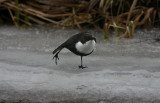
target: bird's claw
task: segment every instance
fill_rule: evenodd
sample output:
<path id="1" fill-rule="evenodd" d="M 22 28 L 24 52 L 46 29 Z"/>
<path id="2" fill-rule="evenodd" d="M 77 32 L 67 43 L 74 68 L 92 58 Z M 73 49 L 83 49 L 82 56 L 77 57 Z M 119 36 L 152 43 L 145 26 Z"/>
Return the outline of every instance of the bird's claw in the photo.
<path id="1" fill-rule="evenodd" d="M 58 53 L 52 58 L 55 59 L 55 63 L 57 66 L 57 60 L 59 60 Z"/>
<path id="2" fill-rule="evenodd" d="M 89 68 L 86 66 L 81 66 L 83 65 L 79 66 L 79 69 Z"/>

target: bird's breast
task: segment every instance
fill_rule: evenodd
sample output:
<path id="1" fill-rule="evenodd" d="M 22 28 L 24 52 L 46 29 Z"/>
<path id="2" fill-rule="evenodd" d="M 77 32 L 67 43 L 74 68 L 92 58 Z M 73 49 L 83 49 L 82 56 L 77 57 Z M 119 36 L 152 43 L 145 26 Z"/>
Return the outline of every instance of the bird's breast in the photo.
<path id="1" fill-rule="evenodd" d="M 90 40 L 85 43 L 84 44 L 81 42 L 80 41 L 75 44 L 76 50 L 81 53 L 88 54 L 92 52 L 95 48 L 96 43 L 95 40 Z"/>

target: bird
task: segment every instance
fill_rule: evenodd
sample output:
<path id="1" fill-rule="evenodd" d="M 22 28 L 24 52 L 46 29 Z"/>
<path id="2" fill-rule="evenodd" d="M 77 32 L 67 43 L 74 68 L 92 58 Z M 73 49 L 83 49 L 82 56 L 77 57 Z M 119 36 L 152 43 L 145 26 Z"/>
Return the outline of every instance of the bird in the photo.
<path id="1" fill-rule="evenodd" d="M 57 66 L 57 60 L 59 60 L 59 59 L 58 55 L 63 48 L 67 48 L 69 50 L 73 53 L 81 57 L 81 65 L 78 67 L 81 69 L 87 68 L 87 66 L 83 66 L 83 56 L 85 56 L 89 55 L 95 50 L 96 42 L 96 38 L 88 32 L 82 32 L 78 33 L 72 36 L 59 46 L 52 52 L 54 56 L 53 59 L 55 59 L 55 63 Z"/>

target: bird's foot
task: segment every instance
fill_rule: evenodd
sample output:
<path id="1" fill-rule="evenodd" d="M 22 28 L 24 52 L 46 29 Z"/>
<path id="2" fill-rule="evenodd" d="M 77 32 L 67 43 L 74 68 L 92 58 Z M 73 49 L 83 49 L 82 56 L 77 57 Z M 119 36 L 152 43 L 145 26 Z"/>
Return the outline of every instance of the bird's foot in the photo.
<path id="1" fill-rule="evenodd" d="M 81 66 L 83 65 L 79 66 L 79 69 L 89 68 L 86 66 Z"/>
<path id="2" fill-rule="evenodd" d="M 55 63 L 57 66 L 57 60 L 59 60 L 58 53 L 52 58 L 55 59 Z"/>

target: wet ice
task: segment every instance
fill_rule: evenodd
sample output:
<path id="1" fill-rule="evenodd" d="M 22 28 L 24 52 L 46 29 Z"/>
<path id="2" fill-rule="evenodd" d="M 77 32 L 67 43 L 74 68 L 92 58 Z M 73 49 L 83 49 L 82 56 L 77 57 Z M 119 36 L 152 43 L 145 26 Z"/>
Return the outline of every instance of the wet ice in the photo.
<path id="1" fill-rule="evenodd" d="M 76 56 L 66 49 L 63 50 L 59 55 L 60 59 L 57 66 L 52 59 L 52 50 L 72 35 L 73 35 L 79 32 L 78 30 L 57 30 L 33 28 L 25 29 L 18 29 L 13 27 L 7 26 L 1 26 L 0 29 L 0 101 L 4 100 L 9 101 L 28 100 L 34 102 L 39 101 L 37 102 L 66 101 L 78 102 L 82 101 L 95 103 L 100 102 L 108 103 L 112 102 L 123 103 L 151 103 L 149 102 L 159 103 L 160 99 L 160 64 L 160 50 L 159 43 L 152 40 L 159 35 L 160 29 L 153 29 L 152 31 L 138 30 L 136 31 L 134 39 L 124 40 L 119 40 L 115 39 L 107 41 L 101 39 L 103 38 L 103 34 L 94 30 L 90 30 L 97 38 L 96 51 L 92 54 L 84 58 L 84 65 L 87 65 L 89 68 L 82 70 L 77 68 L 80 63 L 80 57 Z"/>

